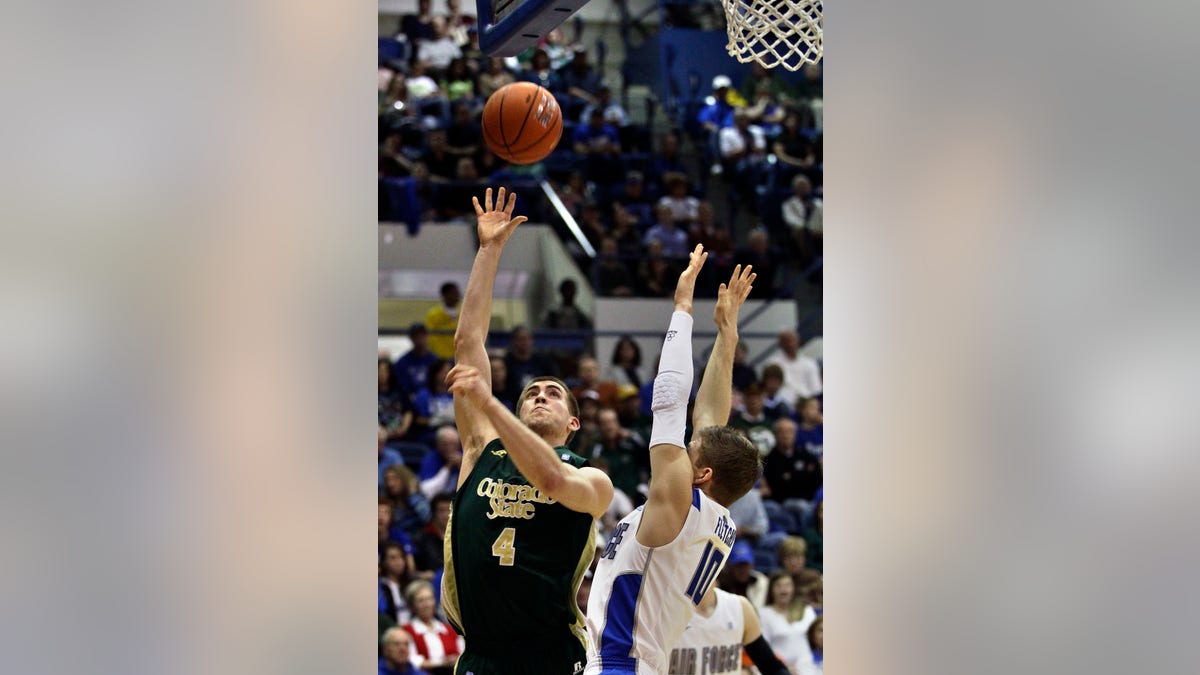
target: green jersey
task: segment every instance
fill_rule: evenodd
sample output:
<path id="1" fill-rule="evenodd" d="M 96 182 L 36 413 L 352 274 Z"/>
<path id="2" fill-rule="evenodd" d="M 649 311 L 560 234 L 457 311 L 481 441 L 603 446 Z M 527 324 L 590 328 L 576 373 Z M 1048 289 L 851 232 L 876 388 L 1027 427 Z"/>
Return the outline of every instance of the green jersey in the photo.
<path id="1" fill-rule="evenodd" d="M 533 486 L 521 474 L 498 438 L 486 445 L 469 476 L 455 494 L 446 535 L 442 603 L 447 619 L 465 639 L 467 651 L 484 653 L 520 649 L 560 641 L 576 641 L 586 649 L 586 626 L 575 600 L 577 589 L 593 558 L 595 546 L 593 516 L 569 510 Z M 560 459 L 578 468 L 587 461 L 564 447 L 557 448 Z"/>

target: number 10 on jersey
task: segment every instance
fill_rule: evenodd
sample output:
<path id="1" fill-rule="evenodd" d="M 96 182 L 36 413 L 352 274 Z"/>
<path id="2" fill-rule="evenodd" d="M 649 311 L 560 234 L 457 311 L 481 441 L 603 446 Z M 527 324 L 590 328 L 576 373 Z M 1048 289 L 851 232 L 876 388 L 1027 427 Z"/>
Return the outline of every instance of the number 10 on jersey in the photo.
<path id="1" fill-rule="evenodd" d="M 724 554 L 721 550 L 714 547 L 711 540 L 706 546 L 695 572 L 685 593 L 692 599 L 694 604 L 699 605 L 702 599 L 713 582 L 724 558 Z"/>

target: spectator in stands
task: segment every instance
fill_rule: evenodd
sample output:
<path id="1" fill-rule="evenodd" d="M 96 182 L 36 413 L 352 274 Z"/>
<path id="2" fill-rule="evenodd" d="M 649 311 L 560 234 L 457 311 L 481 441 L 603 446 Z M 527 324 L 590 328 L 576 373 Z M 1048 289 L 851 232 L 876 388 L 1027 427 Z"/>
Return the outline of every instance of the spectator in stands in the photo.
<path id="1" fill-rule="evenodd" d="M 391 627 L 384 632 L 381 641 L 383 655 L 379 659 L 378 669 L 379 675 L 429 675 L 429 673 L 415 666 L 410 660 L 412 645 L 412 637 L 400 627 Z M 423 0 L 427 4 L 428 0 Z"/>
<path id="2" fill-rule="evenodd" d="M 568 278 L 560 282 L 558 289 L 560 300 L 558 304 L 548 309 L 543 321 L 544 327 L 549 329 L 579 331 L 592 329 L 592 320 L 575 303 L 578 287 L 575 280 Z"/>
<path id="3" fill-rule="evenodd" d="M 454 426 L 450 425 L 437 429 L 435 436 L 434 452 L 427 453 L 421 465 L 418 475 L 420 482 L 420 492 L 430 500 L 435 500 L 438 495 L 451 494 L 457 489 L 459 474 L 463 453 L 458 432 Z"/>
<path id="4" fill-rule="evenodd" d="M 582 172 L 577 170 L 569 172 L 565 182 L 556 187 L 561 200 L 573 216 L 579 217 L 584 206 L 589 203 L 594 203 L 594 192 L 593 187 L 587 183 Z"/>
<path id="5" fill-rule="evenodd" d="M 587 179 L 596 183 L 610 184 L 619 180 L 622 175 L 622 169 L 620 159 L 621 146 L 617 129 L 604 121 L 603 111 L 594 109 L 587 123 L 576 127 L 573 133 L 572 140 L 575 152 L 585 157 L 586 175 Z"/>
<path id="6" fill-rule="evenodd" d="M 598 247 L 608 233 L 609 228 L 603 220 L 599 205 L 592 200 L 581 204 L 578 219 L 578 224 L 584 235 L 593 247 Z M 584 259 L 583 248 L 574 242 L 569 242 L 568 247 L 578 262 Z"/>
<path id="7" fill-rule="evenodd" d="M 457 325 L 461 292 L 457 284 L 453 282 L 446 282 L 441 285 L 439 292 L 442 302 L 428 311 L 425 316 L 424 325 L 430 333 L 428 340 L 428 345 L 431 352 L 439 358 L 444 359 L 453 359 L 453 349 L 454 335 Z"/>
<path id="8" fill-rule="evenodd" d="M 703 244 L 705 249 L 709 254 L 709 264 L 725 268 L 730 264 L 734 250 L 733 243 L 729 231 L 725 226 L 716 223 L 714 210 L 712 204 L 707 201 L 701 201 L 698 205 L 696 222 L 692 224 L 689 230 L 689 246 L 693 248 L 697 244 Z M 718 278 L 726 278 L 729 274 L 718 274 Z"/>
<path id="9" fill-rule="evenodd" d="M 414 420 L 413 409 L 409 399 L 409 394 L 393 382 L 393 365 L 388 357 L 379 357 L 377 361 L 378 377 L 378 423 L 387 429 L 387 440 L 403 438 L 409 431 Z"/>
<path id="10" fill-rule="evenodd" d="M 795 671 L 802 664 L 811 660 L 811 656 L 808 652 L 806 633 L 808 629 L 817 618 L 815 611 L 807 607 L 803 614 L 796 616 L 793 609 L 796 592 L 796 588 L 792 577 L 781 569 L 768 578 L 769 590 L 765 604 L 761 608 L 759 614 L 763 635 L 775 650 L 782 661 Z"/>
<path id="11" fill-rule="evenodd" d="M 698 121 L 704 130 L 713 134 L 723 128 L 733 126 L 733 114 L 734 108 L 744 105 L 745 101 L 732 90 L 732 81 L 727 75 L 717 75 L 712 82 L 712 101 L 698 113 Z"/>
<path id="12" fill-rule="evenodd" d="M 779 263 L 780 253 L 770 245 L 769 237 L 766 231 L 760 227 L 752 230 L 747 237 L 747 245 L 735 251 L 735 258 L 739 263 L 752 265 L 758 277 L 751 292 L 750 299 L 765 299 L 773 297 L 776 292 L 775 279 Z M 785 388 L 787 370 L 785 367 Z"/>
<path id="13" fill-rule="evenodd" d="M 386 428 L 381 425 L 378 428 L 378 453 L 379 485 L 382 486 L 385 472 L 387 468 L 394 465 L 403 464 L 403 458 L 397 450 L 387 447 L 388 433 Z"/>
<path id="14" fill-rule="evenodd" d="M 791 185 L 793 193 L 782 205 L 782 215 L 784 223 L 788 226 L 794 245 L 805 261 L 821 253 L 823 210 L 823 201 L 813 196 L 811 183 L 805 175 L 799 174 L 792 178 Z"/>
<path id="15" fill-rule="evenodd" d="M 485 70 L 484 66 L 487 59 L 483 53 L 479 43 L 478 27 L 474 23 L 466 28 L 467 41 L 462 47 L 463 56 L 466 60 L 469 69 L 473 74 L 478 75 Z"/>
<path id="16" fill-rule="evenodd" d="M 480 187 L 479 173 L 474 159 L 469 156 L 460 156 L 456 161 L 456 169 L 453 181 L 439 190 L 437 200 L 438 212 L 441 219 L 447 222 L 474 218 L 474 214 L 471 197 L 477 195 Z"/>
<path id="17" fill-rule="evenodd" d="M 641 221 L 638 216 L 618 202 L 614 202 L 612 206 L 612 220 L 611 231 L 607 234 L 616 241 L 619 253 L 626 256 L 639 257 L 643 252 L 643 235 L 639 234 L 647 228 L 650 218 L 645 221 Z"/>
<path id="18" fill-rule="evenodd" d="M 811 662 L 803 665 L 798 674 L 799 675 L 821 675 L 823 672 L 823 615 L 819 615 L 809 628 L 806 634 L 811 656 Z"/>
<path id="19" fill-rule="evenodd" d="M 380 495 L 378 499 L 378 552 L 380 561 L 385 560 L 385 549 L 389 543 L 395 543 L 400 545 L 407 555 L 411 556 L 412 544 L 408 535 L 394 524 L 394 515 L 390 501 Z"/>
<path id="20" fill-rule="evenodd" d="M 597 533 L 605 542 L 609 538 L 617 523 L 634 509 L 635 503 L 632 497 L 619 487 L 614 486 L 614 494 L 609 506 L 597 524 Z M 590 465 L 602 471 L 611 477 L 610 466 L 606 459 L 599 458 L 589 458 Z M 586 447 L 583 451 L 586 457 Z"/>
<path id="21" fill-rule="evenodd" d="M 631 385 L 639 389 L 643 383 L 641 372 L 642 356 L 638 343 L 629 335 L 622 335 L 614 347 L 609 364 L 602 376 L 604 380 L 611 381 L 619 386 L 626 385 Z"/>
<path id="22" fill-rule="evenodd" d="M 767 533 L 769 522 L 760 491 L 752 488 L 749 492 L 729 506 L 730 517 L 737 526 L 737 539 L 755 545 Z"/>
<path id="23" fill-rule="evenodd" d="M 659 137 L 658 147 L 652 159 L 647 178 L 653 185 L 663 185 L 666 176 L 671 173 L 679 173 L 687 176 L 687 170 L 682 160 L 679 135 L 673 131 L 667 131 Z"/>
<path id="24" fill-rule="evenodd" d="M 407 533 L 414 533 L 426 525 L 430 517 L 430 507 L 427 499 L 420 490 L 420 485 L 416 475 L 408 466 L 402 464 L 392 466 L 385 470 L 381 494 L 391 503 L 393 512 L 393 524 Z"/>
<path id="25" fill-rule="evenodd" d="M 386 614 L 398 624 L 402 624 L 410 620 L 412 613 L 403 596 L 403 589 L 415 579 L 409 566 L 408 556 L 400 543 L 389 542 L 384 545 L 379 581 L 381 602 L 380 611 Z"/>
<path id="26" fill-rule="evenodd" d="M 579 46 L 574 50 L 570 61 L 558 71 L 564 94 L 558 98 L 563 108 L 563 119 L 576 119 L 585 106 L 594 105 L 602 83 L 599 75 L 588 62 L 588 54 L 585 47 Z"/>
<path id="27" fill-rule="evenodd" d="M 763 370 L 761 381 L 764 397 L 764 410 L 769 418 L 774 419 L 793 416 L 792 401 L 788 400 L 781 392 L 783 380 L 783 370 L 776 364 L 767 364 Z"/>
<path id="28" fill-rule="evenodd" d="M 421 41 L 432 38 L 434 33 L 432 23 L 431 0 L 417 0 L 417 13 L 403 16 L 401 20 L 401 31 L 406 37 L 410 45 L 412 45 L 415 51 Z"/>
<path id="29" fill-rule="evenodd" d="M 544 49 L 536 49 L 533 54 L 528 68 L 520 73 L 518 80 L 535 83 L 554 94 L 558 94 L 562 89 L 560 76 L 551 66 L 550 58 Z"/>
<path id="30" fill-rule="evenodd" d="M 748 101 L 756 100 L 760 91 L 765 91 L 774 99 L 782 103 L 787 103 L 790 99 L 790 93 L 788 85 L 780 78 L 775 76 L 774 70 L 765 67 L 759 63 L 751 63 L 751 68 L 742 81 L 739 91 L 743 98 Z"/>
<path id="31" fill-rule="evenodd" d="M 616 403 L 617 386 L 615 382 L 600 379 L 601 368 L 597 359 L 589 355 L 583 355 L 578 362 L 576 386 L 572 388 L 572 394 L 579 398 L 585 391 L 596 391 L 601 407 L 613 407 Z"/>
<path id="32" fill-rule="evenodd" d="M 737 541 L 731 548 L 726 566 L 718 576 L 718 587 L 727 592 L 747 597 L 755 607 L 761 607 L 766 596 L 768 585 L 768 581 L 766 576 L 754 569 L 754 556 L 752 546 L 747 541 Z"/>
<path id="33" fill-rule="evenodd" d="M 823 499 L 817 499 L 813 523 L 810 527 L 805 528 L 803 535 L 807 547 L 806 566 L 823 574 Z"/>
<path id="34" fill-rule="evenodd" d="M 464 641 L 448 623 L 437 618 L 437 603 L 432 585 L 429 581 L 417 580 L 407 586 L 404 593 L 405 599 L 413 613 L 412 620 L 401 627 L 413 638 L 419 666 L 435 675 L 451 675 L 455 664 L 464 647 Z"/>
<path id="35" fill-rule="evenodd" d="M 815 164 L 816 160 L 814 145 L 802 131 L 799 115 L 793 111 L 783 118 L 781 134 L 773 140 L 773 151 L 780 163 L 790 171 L 807 171 Z"/>
<path id="36" fill-rule="evenodd" d="M 578 45 L 572 43 L 567 37 L 561 27 L 556 27 L 547 33 L 538 46 L 547 56 L 550 68 L 556 71 L 567 65 L 571 60 Z"/>
<path id="37" fill-rule="evenodd" d="M 428 67 L 422 60 L 412 64 L 406 80 L 406 86 L 408 94 L 408 105 L 416 108 L 432 101 L 444 101 L 445 97 L 435 79 L 428 72 Z"/>
<path id="38" fill-rule="evenodd" d="M 411 396 L 420 389 L 426 386 L 429 366 L 439 358 L 430 351 L 428 341 L 428 330 L 423 323 L 414 323 L 409 327 L 408 336 L 412 344 L 411 349 L 398 359 L 395 363 L 394 371 L 396 380 L 400 387 Z"/>
<path id="39" fill-rule="evenodd" d="M 669 260 L 664 256 L 662 242 L 657 239 L 647 239 L 645 256 L 639 264 L 637 278 L 639 295 L 645 297 L 667 297 L 673 290 L 673 279 L 677 275 Z"/>
<path id="40" fill-rule="evenodd" d="M 450 37 L 458 46 L 462 47 L 469 43 L 469 30 L 475 27 L 475 18 L 462 13 L 460 0 L 446 0 L 447 10 L 447 32 Z"/>
<path id="41" fill-rule="evenodd" d="M 613 100 L 611 88 L 605 84 L 597 88 L 594 95 L 594 101 L 589 103 L 582 111 L 578 118 L 582 124 L 591 119 L 591 112 L 595 109 L 602 110 L 605 122 L 618 128 L 629 125 L 628 116 L 624 108 L 617 102 Z"/>
<path id="42" fill-rule="evenodd" d="M 599 395 L 595 390 L 584 390 L 577 400 L 579 408 L 578 418 L 580 422 L 580 426 L 576 433 L 567 441 L 567 447 L 577 454 L 585 455 L 588 449 L 599 440 L 600 434 L 598 415 L 600 410 Z"/>
<path id="43" fill-rule="evenodd" d="M 446 16 L 434 16 L 431 21 L 432 36 L 418 45 L 417 52 L 417 59 L 427 65 L 432 76 L 437 77 L 443 75 L 452 61 L 462 56 L 461 47 L 449 36 Z"/>
<path id="44" fill-rule="evenodd" d="M 621 188 L 614 197 L 615 205 L 619 204 L 637 217 L 637 222 L 644 223 L 649 223 L 651 219 L 652 200 L 647 191 L 645 177 L 642 172 L 634 170 L 626 173 L 624 182 Z"/>
<path id="45" fill-rule="evenodd" d="M 641 392 L 638 387 L 631 384 L 626 384 L 618 387 L 617 398 L 617 411 L 621 426 L 634 432 L 644 439 L 650 438 L 652 420 L 651 416 L 643 412 Z M 648 382 L 652 386 L 652 381 Z"/>
<path id="46" fill-rule="evenodd" d="M 794 89 L 794 94 L 801 105 L 799 109 L 810 116 L 807 126 L 820 129 L 821 125 L 820 114 L 822 108 L 823 90 L 823 73 L 821 64 L 806 64 L 801 71 L 802 78 Z"/>
<path id="47" fill-rule="evenodd" d="M 670 211 L 670 217 L 679 226 L 686 229 L 699 218 L 700 200 L 696 197 L 688 194 L 688 183 L 686 175 L 682 173 L 669 173 L 663 176 L 666 192 L 657 203 L 658 207 L 667 207 Z"/>
<path id="48" fill-rule="evenodd" d="M 795 589 L 803 589 L 822 579 L 818 571 L 807 567 L 808 548 L 805 540 L 799 537 L 789 535 L 780 543 L 777 553 L 781 569 L 789 574 L 792 578 Z M 794 619 L 801 616 L 807 603 L 805 599 L 797 593 L 789 613 Z"/>
<path id="49" fill-rule="evenodd" d="M 798 415 L 799 425 L 796 433 L 797 439 L 797 447 L 814 457 L 819 458 L 823 457 L 823 416 L 821 406 L 821 400 L 815 397 L 800 399 Z"/>
<path id="50" fill-rule="evenodd" d="M 506 352 L 505 357 L 511 391 L 517 392 L 512 396 L 514 400 L 518 398 L 519 394 L 533 377 L 545 375 L 559 376 L 560 371 L 554 360 L 545 354 L 535 350 L 533 333 L 527 327 L 519 326 L 512 331 L 510 346 Z"/>
<path id="51" fill-rule="evenodd" d="M 774 427 L 774 448 L 764 461 L 763 477 L 767 484 L 770 498 L 780 504 L 791 514 L 802 531 L 812 517 L 814 496 L 822 481 L 821 467 L 817 459 L 795 448 L 795 423 L 787 418 L 776 420 Z"/>
<path id="52" fill-rule="evenodd" d="M 454 425 L 454 416 L 453 397 L 444 380 L 451 367 L 451 361 L 439 360 L 430 365 L 427 377 L 427 386 L 419 390 L 414 397 L 415 420 L 411 433 L 413 437 L 428 442 L 433 431 L 444 425 Z"/>
<path id="53" fill-rule="evenodd" d="M 756 382 L 747 387 L 743 392 L 743 407 L 732 416 L 729 422 L 729 426 L 743 431 L 759 450 L 761 455 L 765 457 L 775 447 L 775 439 L 772 429 L 773 420 L 766 415 L 764 404 L 764 398 L 762 386 Z"/>
<path id="54" fill-rule="evenodd" d="M 772 93 L 766 84 L 762 82 L 752 98 L 753 103 L 744 109 L 753 123 L 759 127 L 767 138 L 776 137 L 781 131 L 781 124 L 787 113 L 786 109 Z"/>
<path id="55" fill-rule="evenodd" d="M 455 179 L 459 157 L 449 151 L 447 133 L 445 129 L 437 129 L 429 132 L 426 138 L 427 148 L 421 159 L 428 167 L 431 175 L 447 180 Z"/>
<path id="56" fill-rule="evenodd" d="M 733 389 L 738 393 L 742 392 L 751 384 L 758 380 L 753 368 L 746 363 L 748 355 L 748 348 L 744 342 L 739 342 L 735 349 L 732 381 Z"/>
<path id="57" fill-rule="evenodd" d="M 779 351 L 771 356 L 765 363 L 779 365 L 785 374 L 781 394 L 787 401 L 796 401 L 801 397 L 806 398 L 821 395 L 822 387 L 820 369 L 816 360 L 799 352 L 800 340 L 794 331 L 788 330 L 780 333 L 778 337 Z"/>
<path id="58" fill-rule="evenodd" d="M 513 398 L 508 384 L 507 369 L 506 362 L 502 356 L 491 356 L 489 359 L 491 368 L 492 384 L 492 389 L 493 395 L 501 401 L 509 410 L 515 410 L 515 398 Z"/>
<path id="59" fill-rule="evenodd" d="M 506 69 L 502 58 L 496 57 L 488 58 L 486 71 L 479 76 L 479 91 L 480 97 L 486 100 L 496 91 L 505 85 L 513 83 L 516 79 L 511 72 Z"/>
<path id="60" fill-rule="evenodd" d="M 674 219 L 671 206 L 661 203 L 655 209 L 656 223 L 645 232 L 643 242 L 648 250 L 652 242 L 657 242 L 661 247 L 663 255 L 670 258 L 683 259 L 687 258 L 690 251 L 687 231 L 681 228 Z"/>
<path id="61" fill-rule="evenodd" d="M 753 207 L 757 201 L 758 188 L 765 185 L 764 178 L 769 167 L 766 157 L 767 147 L 765 137 L 760 127 L 753 125 L 750 112 L 745 109 L 740 109 L 734 112 L 734 126 L 722 128 L 719 133 L 718 142 L 719 155 L 735 189 L 747 200 L 747 205 Z"/>
<path id="62" fill-rule="evenodd" d="M 442 493 L 433 497 L 431 501 L 432 516 L 429 524 L 414 537 L 414 555 L 419 578 L 429 579 L 433 578 L 434 572 L 444 567 L 444 543 L 445 533 L 449 520 L 453 495 L 449 493 Z"/>
<path id="63" fill-rule="evenodd" d="M 612 408 L 601 408 L 598 414 L 599 437 L 592 445 L 581 448 L 580 454 L 591 459 L 603 459 L 607 464 L 609 474 L 614 486 L 623 492 L 638 504 L 645 500 L 638 487 L 649 481 L 649 457 L 646 440 L 636 433 L 622 426 L 617 411 Z"/>
<path id="64" fill-rule="evenodd" d="M 618 245 L 616 240 L 610 236 L 602 239 L 598 257 L 594 265 L 594 276 L 597 293 L 604 297 L 627 297 L 633 295 L 634 291 L 632 274 L 623 261 L 618 258 Z"/>
<path id="65" fill-rule="evenodd" d="M 474 87 L 474 77 L 468 68 L 466 59 L 460 56 L 452 59 L 446 69 L 440 86 L 451 102 L 462 101 L 473 102 L 475 98 Z"/>

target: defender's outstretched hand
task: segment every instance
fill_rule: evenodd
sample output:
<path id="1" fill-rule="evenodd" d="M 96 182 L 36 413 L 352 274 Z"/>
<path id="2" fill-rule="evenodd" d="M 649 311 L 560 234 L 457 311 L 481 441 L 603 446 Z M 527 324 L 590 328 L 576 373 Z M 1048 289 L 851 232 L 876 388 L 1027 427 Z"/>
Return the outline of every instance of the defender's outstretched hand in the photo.
<path id="1" fill-rule="evenodd" d="M 490 384 L 481 374 L 477 368 L 460 363 L 452 368 L 448 373 L 445 379 L 451 393 L 456 397 L 462 397 L 477 406 L 482 407 L 492 396 Z"/>
<path id="2" fill-rule="evenodd" d="M 512 216 L 515 206 L 516 196 L 515 192 L 509 193 L 507 203 L 505 203 L 506 191 L 504 187 L 500 187 L 494 205 L 492 199 L 493 189 L 489 187 L 486 191 L 482 207 L 477 196 L 472 198 L 478 221 L 477 229 L 481 248 L 489 246 L 503 246 L 517 226 L 528 219 L 524 216 Z"/>
<path id="3" fill-rule="evenodd" d="M 752 272 L 752 266 L 748 265 L 743 269 L 741 265 L 737 265 L 734 269 L 729 284 L 722 283 L 719 288 L 717 301 L 714 312 L 714 321 L 720 330 L 736 329 L 739 309 L 744 303 L 752 288 L 752 284 L 757 275 Z"/>
<path id="4" fill-rule="evenodd" d="M 695 283 L 700 271 L 709 254 L 703 250 L 703 244 L 698 244 L 689 256 L 689 263 L 686 269 L 680 275 L 674 296 L 675 310 L 691 312 Z"/>

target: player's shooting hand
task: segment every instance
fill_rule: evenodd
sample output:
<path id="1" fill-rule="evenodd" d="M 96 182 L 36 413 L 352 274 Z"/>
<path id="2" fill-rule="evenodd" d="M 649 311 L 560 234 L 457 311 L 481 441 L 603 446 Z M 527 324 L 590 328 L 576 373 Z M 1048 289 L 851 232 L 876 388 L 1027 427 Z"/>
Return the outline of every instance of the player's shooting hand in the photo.
<path id="1" fill-rule="evenodd" d="M 689 255 L 689 263 L 686 269 L 680 275 L 675 292 L 674 300 L 676 311 L 682 311 L 691 312 L 695 283 L 700 271 L 709 254 L 703 250 L 703 245 L 699 243 Z"/>
<path id="2" fill-rule="evenodd" d="M 735 330 L 737 326 L 737 319 L 740 308 L 747 298 L 757 275 L 752 272 L 752 266 L 748 265 L 744 268 L 740 265 L 736 265 L 728 284 L 722 283 L 719 288 L 717 301 L 714 312 L 714 321 L 720 330 Z"/>
<path id="3" fill-rule="evenodd" d="M 492 203 L 493 191 L 490 187 L 486 189 L 484 201 L 482 205 L 477 197 L 472 198 L 477 216 L 477 230 L 481 248 L 492 246 L 503 246 L 516 228 L 528 219 L 523 216 L 513 216 L 516 198 L 515 192 L 508 193 L 506 202 L 506 191 L 504 187 L 499 188 L 496 201 Z"/>
<path id="4" fill-rule="evenodd" d="M 446 383 L 453 396 L 462 398 L 478 406 L 483 406 L 492 397 L 491 388 L 478 369 L 464 364 L 458 364 L 452 368 L 446 376 Z"/>

